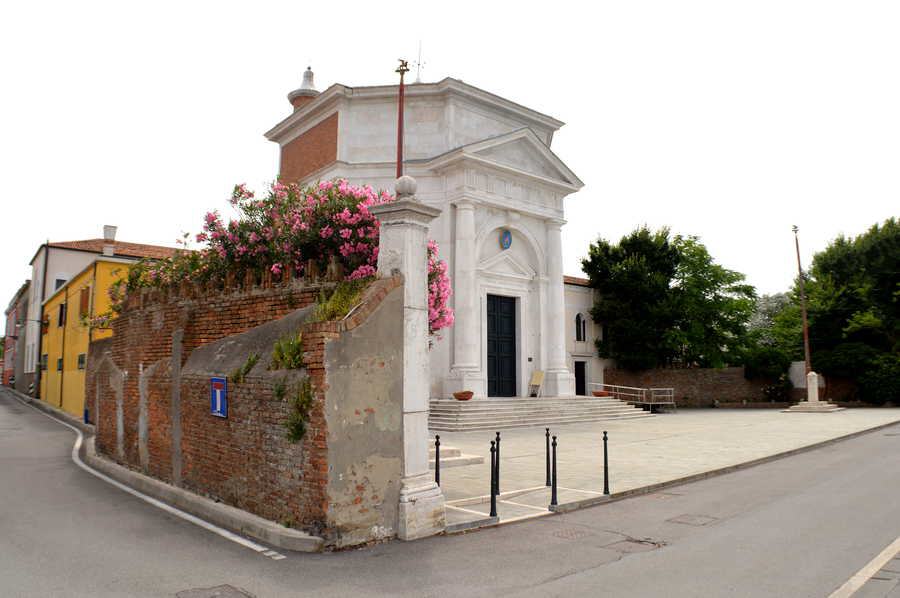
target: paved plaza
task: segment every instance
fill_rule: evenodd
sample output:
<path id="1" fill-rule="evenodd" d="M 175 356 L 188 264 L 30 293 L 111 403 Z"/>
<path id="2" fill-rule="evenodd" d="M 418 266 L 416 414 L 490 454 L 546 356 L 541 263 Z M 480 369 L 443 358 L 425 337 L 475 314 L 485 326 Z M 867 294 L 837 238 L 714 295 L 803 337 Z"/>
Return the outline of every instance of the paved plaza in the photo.
<path id="1" fill-rule="evenodd" d="M 609 438 L 610 491 L 613 495 L 741 464 L 900 421 L 900 408 L 861 408 L 832 413 L 784 413 L 778 410 L 746 409 L 683 410 L 642 419 L 559 425 L 550 429 L 557 437 L 558 502 L 567 503 L 602 496 L 603 484 L 602 431 L 607 430 Z M 502 522 L 549 515 L 550 490 L 546 488 L 545 431 L 542 426 L 501 431 L 501 494 L 497 512 Z M 483 518 L 488 512 L 490 468 L 489 449 L 494 432 L 440 432 L 442 445 L 460 449 L 464 454 L 485 456 L 485 463 L 441 469 L 441 485 L 448 503 L 447 515 L 451 524 Z"/>

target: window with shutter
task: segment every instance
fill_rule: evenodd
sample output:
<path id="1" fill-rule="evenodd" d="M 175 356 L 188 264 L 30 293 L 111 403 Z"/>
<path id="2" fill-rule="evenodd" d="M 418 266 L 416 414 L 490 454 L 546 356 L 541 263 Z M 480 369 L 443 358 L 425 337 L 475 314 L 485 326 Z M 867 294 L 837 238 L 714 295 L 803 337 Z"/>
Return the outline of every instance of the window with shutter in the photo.
<path id="1" fill-rule="evenodd" d="M 84 288 L 80 290 L 79 305 L 79 316 L 82 318 L 87 318 L 90 314 L 90 288 Z"/>

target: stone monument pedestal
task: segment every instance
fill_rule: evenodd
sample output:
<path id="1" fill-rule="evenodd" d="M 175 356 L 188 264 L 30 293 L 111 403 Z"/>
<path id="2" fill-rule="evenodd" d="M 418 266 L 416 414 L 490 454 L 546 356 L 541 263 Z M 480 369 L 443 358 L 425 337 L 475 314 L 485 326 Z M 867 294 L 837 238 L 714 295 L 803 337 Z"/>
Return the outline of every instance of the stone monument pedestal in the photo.
<path id="1" fill-rule="evenodd" d="M 818 375 L 814 372 L 810 371 L 807 375 L 807 400 L 799 403 L 783 411 L 783 412 L 816 413 L 828 413 L 840 411 L 844 409 L 827 401 L 823 401 L 819 400 L 819 390 Z"/>

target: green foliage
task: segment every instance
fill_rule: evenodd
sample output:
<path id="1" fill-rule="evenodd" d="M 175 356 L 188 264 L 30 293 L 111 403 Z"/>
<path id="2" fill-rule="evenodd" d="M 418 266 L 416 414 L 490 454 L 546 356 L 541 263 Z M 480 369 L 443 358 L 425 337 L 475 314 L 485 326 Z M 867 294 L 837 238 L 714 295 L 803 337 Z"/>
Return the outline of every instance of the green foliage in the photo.
<path id="1" fill-rule="evenodd" d="M 670 236 L 668 228 L 653 232 L 644 226 L 625 236 L 615 246 L 602 238 L 590 246 L 588 258 L 581 263 L 599 297 L 592 311 L 593 320 L 604 323 L 604 338 L 597 343 L 599 356 L 616 359 L 620 366 L 630 370 L 673 365 L 682 366 L 720 367 L 740 360 L 745 340 L 748 322 L 754 311 L 755 291 L 744 280 L 744 275 L 717 265 L 697 237 Z"/>
<path id="2" fill-rule="evenodd" d="M 286 393 L 287 387 L 287 383 L 285 378 L 280 378 L 273 383 L 273 394 L 276 399 L 280 401 L 284 400 Z"/>
<path id="3" fill-rule="evenodd" d="M 589 278 L 592 286 L 600 292 L 591 313 L 593 320 L 604 324 L 604 336 L 597 344 L 599 356 L 617 359 L 620 366 L 630 369 L 647 369 L 668 361 L 668 351 L 661 341 L 661 331 L 670 330 L 674 325 L 674 317 L 669 300 L 669 288 L 678 266 L 678 253 L 669 243 L 667 228 L 653 233 L 645 226 L 624 237 L 615 245 L 601 238 L 590 246 L 588 256 L 582 263 L 582 268 Z"/>
<path id="4" fill-rule="evenodd" d="M 289 441 L 293 443 L 299 442 L 305 434 L 309 418 L 310 412 L 314 399 L 314 393 L 311 380 L 307 376 L 298 385 L 291 399 L 291 410 L 286 423 L 286 436 Z"/>
<path id="5" fill-rule="evenodd" d="M 776 379 L 788 372 L 792 359 L 788 353 L 778 346 L 760 343 L 749 343 L 744 351 L 743 362 L 745 369 L 744 374 L 746 378 L 751 379 L 759 378 L 766 379 Z"/>
<path id="6" fill-rule="evenodd" d="M 861 399 L 878 404 L 898 395 L 889 375 L 895 371 L 900 344 L 900 224 L 892 218 L 855 238 L 838 237 L 823 251 L 814 256 L 806 285 L 813 367 L 826 375 L 851 378 L 857 381 Z"/>
<path id="7" fill-rule="evenodd" d="M 298 332 L 295 334 L 291 334 L 278 339 L 274 344 L 271 364 L 269 369 L 273 370 L 284 369 L 298 369 L 302 367 L 303 363 L 303 352 L 302 333 Z"/>
<path id="8" fill-rule="evenodd" d="M 363 291 L 373 279 L 371 277 L 339 282 L 330 292 L 322 290 L 316 304 L 311 320 L 315 322 L 341 320 L 359 303 Z"/>
<path id="9" fill-rule="evenodd" d="M 685 366 L 722 367 L 739 361 L 741 349 L 745 343 L 748 323 L 755 310 L 756 297 L 755 288 L 744 282 L 745 276 L 715 263 L 704 245 L 694 236 L 683 237 L 679 235 L 671 243 L 680 256 L 670 295 L 676 325 L 665 335 L 666 344 L 674 351 L 674 362 Z"/>
<path id="10" fill-rule="evenodd" d="M 259 361 L 259 355 L 255 353 L 251 353 L 248 357 L 244 364 L 232 371 L 229 377 L 236 383 L 242 383 L 248 374 Z"/>
<path id="11" fill-rule="evenodd" d="M 790 401 L 790 392 L 793 387 L 789 377 L 785 372 L 779 375 L 774 383 L 763 387 L 762 391 L 764 396 L 768 400 L 778 402 L 786 402 Z"/>
<path id="12" fill-rule="evenodd" d="M 861 399 L 876 404 L 883 404 L 889 400 L 896 402 L 900 396 L 900 356 L 894 354 L 882 353 L 870 361 L 867 367 L 857 379 Z"/>

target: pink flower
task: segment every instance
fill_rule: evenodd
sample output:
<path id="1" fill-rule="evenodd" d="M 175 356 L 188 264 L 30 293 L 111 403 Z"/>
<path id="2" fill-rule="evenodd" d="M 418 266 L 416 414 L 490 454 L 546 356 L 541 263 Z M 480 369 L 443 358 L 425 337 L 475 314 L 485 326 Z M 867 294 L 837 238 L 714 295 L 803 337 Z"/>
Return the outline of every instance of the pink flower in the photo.
<path id="1" fill-rule="evenodd" d="M 277 276 L 281 274 L 282 270 L 282 264 L 280 263 L 276 263 L 272 265 L 270 269 L 273 274 Z"/>

